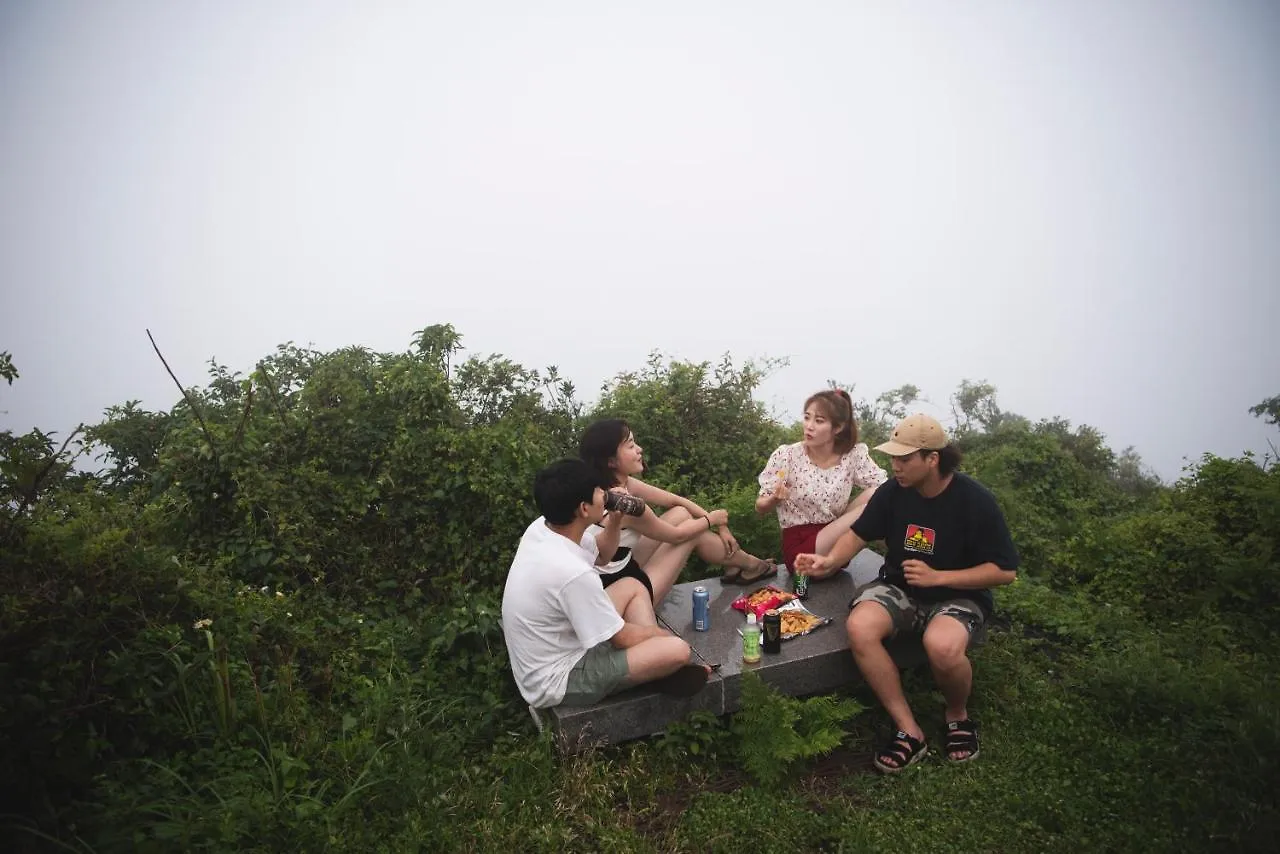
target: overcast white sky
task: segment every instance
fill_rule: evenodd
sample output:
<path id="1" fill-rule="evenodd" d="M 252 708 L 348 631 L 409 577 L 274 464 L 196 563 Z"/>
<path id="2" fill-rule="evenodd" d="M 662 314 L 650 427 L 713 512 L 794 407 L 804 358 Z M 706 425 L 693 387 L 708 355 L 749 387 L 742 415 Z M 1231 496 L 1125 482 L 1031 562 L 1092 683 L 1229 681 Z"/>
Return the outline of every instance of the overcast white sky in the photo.
<path id="1" fill-rule="evenodd" d="M 64 430 L 130 398 L 167 409 L 178 396 L 143 333 L 149 326 L 184 383 L 202 384 L 210 357 L 244 372 L 282 341 L 402 351 L 417 328 L 449 321 L 472 353 L 500 352 L 533 368 L 556 363 L 590 401 L 608 376 L 641 366 L 651 348 L 688 359 L 789 357 L 761 396 L 788 418 L 829 378 L 856 383 L 855 397 L 914 382 L 945 412 L 947 397 L 963 377 L 993 382 L 1005 407 L 1033 418 L 1058 415 L 1101 428 L 1116 449 L 1132 444 L 1167 479 L 1203 451 L 1263 450 L 1275 432 L 1245 410 L 1280 389 L 1280 163 L 1280 3 L 1191 0 L 944 2 L 220 2 L 0 0 L 0 350 L 11 350 L 22 378 L 0 391 L 0 427 Z"/>

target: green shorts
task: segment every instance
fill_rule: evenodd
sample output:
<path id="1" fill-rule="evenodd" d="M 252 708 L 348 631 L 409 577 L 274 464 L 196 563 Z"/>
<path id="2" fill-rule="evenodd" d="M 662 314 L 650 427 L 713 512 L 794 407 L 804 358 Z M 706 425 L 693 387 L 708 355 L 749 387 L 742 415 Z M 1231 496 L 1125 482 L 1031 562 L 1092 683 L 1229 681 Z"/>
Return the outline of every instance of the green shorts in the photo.
<path id="1" fill-rule="evenodd" d="M 625 650 L 615 648 L 609 641 L 604 641 L 588 650 L 570 672 L 565 695 L 560 705 L 573 706 L 590 705 L 617 691 L 627 687 L 628 665 Z"/>
<path id="2" fill-rule="evenodd" d="M 863 601 L 873 601 L 884 607 L 891 616 L 895 635 L 901 632 L 922 633 L 932 619 L 940 615 L 949 616 L 961 622 L 972 637 L 985 621 L 986 616 L 981 606 L 971 599 L 958 598 L 935 602 L 925 601 L 911 595 L 897 586 L 878 580 L 865 588 L 850 604 L 851 609 Z"/>

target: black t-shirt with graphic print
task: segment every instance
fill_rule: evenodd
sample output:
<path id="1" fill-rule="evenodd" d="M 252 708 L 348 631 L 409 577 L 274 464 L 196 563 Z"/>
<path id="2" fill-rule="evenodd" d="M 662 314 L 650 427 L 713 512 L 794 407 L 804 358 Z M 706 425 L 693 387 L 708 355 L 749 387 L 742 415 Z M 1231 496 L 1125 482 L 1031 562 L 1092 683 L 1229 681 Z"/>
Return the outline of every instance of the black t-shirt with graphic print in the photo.
<path id="1" fill-rule="evenodd" d="M 993 606 L 991 590 L 962 590 L 946 587 L 919 588 L 906 583 L 901 567 L 904 560 L 917 558 L 936 570 L 967 569 L 990 561 L 1005 570 L 1016 570 L 1019 559 L 1002 513 L 992 492 L 964 473 L 955 473 L 945 490 L 934 498 L 926 498 L 913 488 L 904 487 L 891 478 L 876 490 L 862 514 L 851 526 L 855 534 L 865 541 L 885 540 L 887 553 L 885 563 L 881 570 L 881 579 L 897 586 L 923 601 L 934 602 L 957 598 L 968 598 L 978 603 L 989 616 Z"/>

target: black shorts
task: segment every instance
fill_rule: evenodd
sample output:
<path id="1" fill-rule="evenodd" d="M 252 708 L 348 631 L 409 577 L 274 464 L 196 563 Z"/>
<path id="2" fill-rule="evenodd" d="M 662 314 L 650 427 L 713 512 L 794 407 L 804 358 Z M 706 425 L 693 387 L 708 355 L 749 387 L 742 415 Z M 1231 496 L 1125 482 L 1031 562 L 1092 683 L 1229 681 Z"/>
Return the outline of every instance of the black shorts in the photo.
<path id="1" fill-rule="evenodd" d="M 629 558 L 623 568 L 614 572 L 601 574 L 602 587 L 607 588 L 612 584 L 624 578 L 634 578 L 642 583 L 649 593 L 651 600 L 655 597 L 651 581 L 643 569 L 630 553 L 630 548 L 620 548 L 613 557 L 614 561 L 621 560 L 624 556 Z"/>

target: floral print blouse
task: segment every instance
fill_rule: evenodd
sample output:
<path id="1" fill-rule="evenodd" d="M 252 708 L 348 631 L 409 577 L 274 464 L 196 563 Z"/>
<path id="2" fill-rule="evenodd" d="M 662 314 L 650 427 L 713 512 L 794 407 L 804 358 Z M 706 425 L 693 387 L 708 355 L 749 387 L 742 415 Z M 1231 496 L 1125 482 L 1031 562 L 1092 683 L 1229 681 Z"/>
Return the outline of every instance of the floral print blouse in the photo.
<path id="1" fill-rule="evenodd" d="M 803 524 L 827 524 L 843 513 L 851 497 L 854 484 L 865 489 L 877 486 L 887 480 L 886 472 L 871 460 L 866 443 L 858 443 L 841 457 L 836 465 L 827 469 L 819 468 L 811 462 L 801 443 L 777 447 L 759 476 L 760 496 L 771 494 L 782 472 L 790 492 L 788 500 L 777 503 L 776 509 L 780 525 L 785 528 Z"/>

